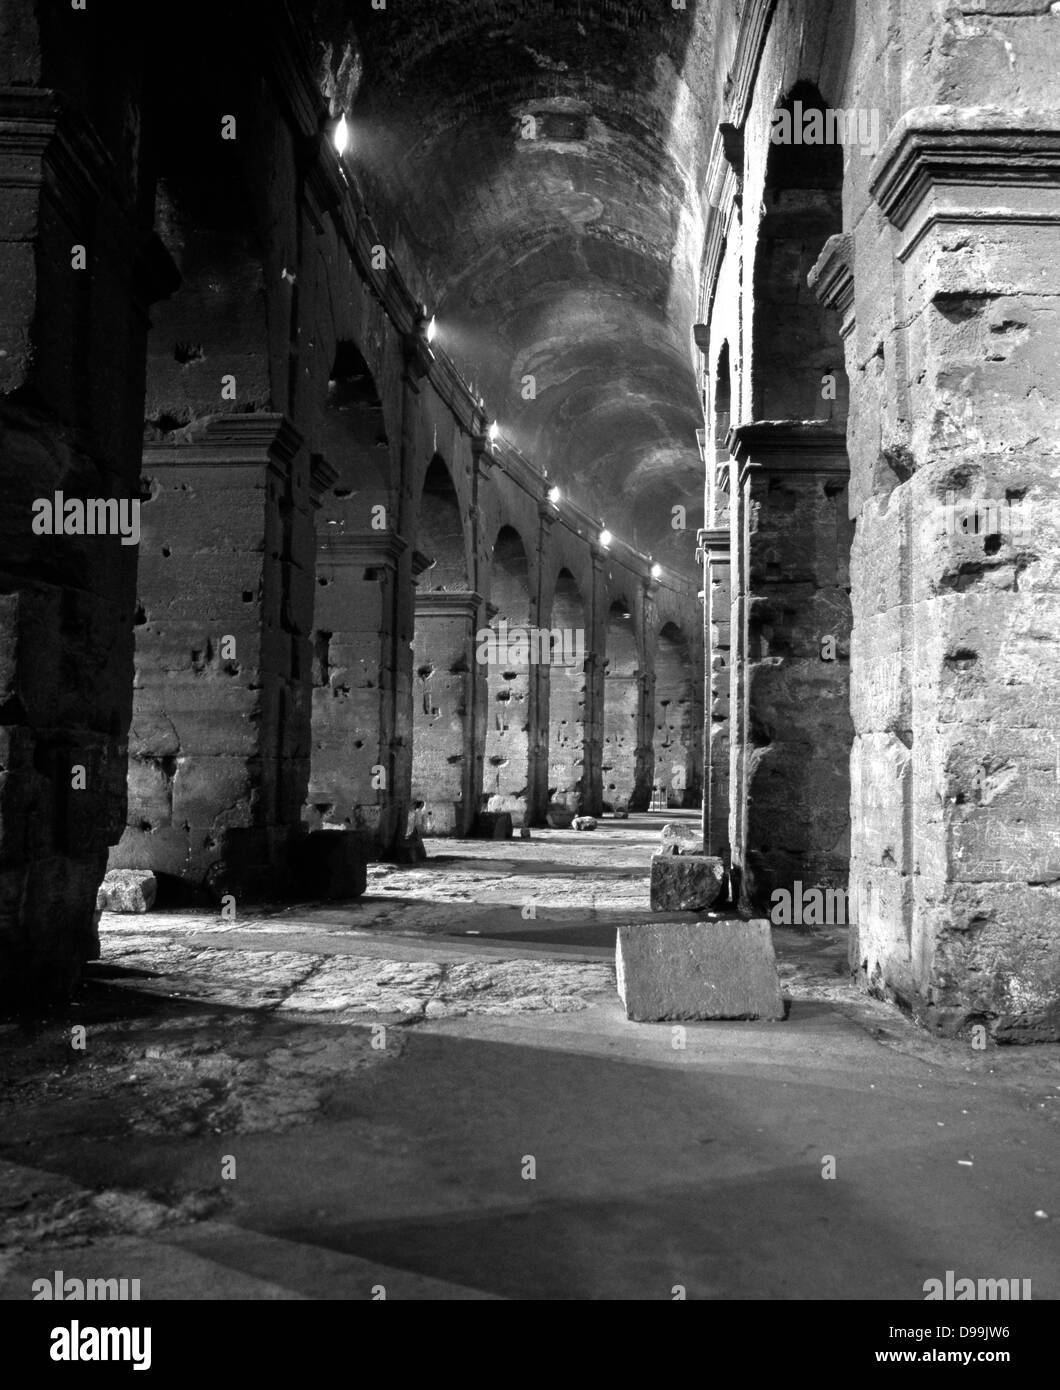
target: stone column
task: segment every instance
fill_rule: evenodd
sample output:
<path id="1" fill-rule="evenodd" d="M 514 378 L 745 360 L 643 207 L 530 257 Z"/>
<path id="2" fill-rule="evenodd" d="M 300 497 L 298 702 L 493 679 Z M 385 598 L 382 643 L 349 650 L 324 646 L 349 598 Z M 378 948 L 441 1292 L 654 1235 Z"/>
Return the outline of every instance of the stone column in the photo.
<path id="1" fill-rule="evenodd" d="M 849 765 L 852 730 L 849 713 L 849 553 L 851 530 L 847 515 L 847 463 L 844 438 L 825 422 L 781 422 L 746 424 L 730 432 L 730 450 L 739 470 L 738 535 L 734 538 L 739 567 L 734 663 L 739 669 L 740 726 L 733 730 L 735 791 L 739 798 L 733 861 L 741 871 L 742 905 L 765 912 L 777 888 L 793 892 L 796 879 L 808 890 L 846 889 L 849 848 Z"/>
<path id="2" fill-rule="evenodd" d="M 854 964 L 864 978 L 903 1000 L 923 1022 L 950 1032 L 978 1020 L 1011 1041 L 1060 1038 L 1060 713 L 1055 636 L 1060 629 L 1060 489 L 1057 351 L 1060 325 L 1060 119 L 1056 111 L 931 107 L 907 112 L 876 159 L 870 189 L 891 225 L 895 282 L 882 297 L 860 240 L 854 267 L 859 323 L 878 323 L 893 374 L 879 383 L 863 372 L 851 427 L 858 531 L 854 571 L 856 694 L 854 874 L 858 919 Z M 885 381 L 895 400 L 877 400 Z"/>
<path id="3" fill-rule="evenodd" d="M 332 478 L 329 470 L 312 472 L 298 433 L 283 415 L 264 413 L 218 416 L 189 444 L 144 444 L 145 491 L 136 628 L 136 691 L 130 743 L 129 810 L 126 831 L 111 857 L 111 867 L 146 867 L 219 892 L 259 896 L 281 892 L 287 884 L 289 849 L 298 835 L 309 770 L 310 690 L 309 630 L 312 621 L 315 542 L 312 507 Z"/>
<path id="4" fill-rule="evenodd" d="M 429 592 L 416 595 L 414 734 L 417 750 L 412 795 L 417 821 L 425 835 L 462 835 L 470 832 L 479 806 L 471 699 L 476 672 L 476 633 L 484 624 L 484 601 L 479 593 L 467 592 Z"/>
<path id="5" fill-rule="evenodd" d="M 704 558 L 706 626 L 707 640 L 705 692 L 707 704 L 707 724 L 705 746 L 704 828 L 706 852 L 731 864 L 731 850 L 729 835 L 730 677 L 730 635 L 732 598 L 730 578 L 730 538 L 728 530 L 701 530 L 699 536 Z"/>
<path id="6" fill-rule="evenodd" d="M 635 613 L 640 635 L 639 648 L 640 652 L 639 669 L 637 677 L 638 693 L 634 781 L 628 807 L 632 812 L 646 811 L 651 803 L 654 766 L 655 698 L 656 679 L 655 675 L 653 642 L 656 620 L 654 599 L 648 582 L 643 582 L 638 592 Z"/>
<path id="7" fill-rule="evenodd" d="M 364 836 L 366 850 L 373 858 L 386 852 L 393 838 L 393 806 L 396 790 L 391 782 L 397 713 L 392 665 L 393 647 L 391 630 L 402 558 L 408 544 L 392 532 L 375 532 L 329 535 L 326 528 L 318 538 L 316 604 L 312 637 L 313 737 L 311 772 L 304 817 L 311 830 L 329 827 L 355 830 Z"/>
<path id="8" fill-rule="evenodd" d="M 566 679 L 561 669 L 542 664 L 531 665 L 529 701 L 529 756 L 527 825 L 543 826 L 548 810 L 549 791 L 551 681 Z M 533 602 L 536 624 L 543 625 L 544 608 L 542 587 L 546 570 L 544 559 L 549 550 L 551 530 L 557 519 L 555 509 L 547 504 L 540 504 L 539 509 L 537 584 Z M 549 629 L 554 625 L 550 615 L 548 622 Z"/>
<path id="9" fill-rule="evenodd" d="M 175 289 L 177 274 L 160 244 L 138 220 L 138 160 L 142 139 L 135 100 L 120 85 L 137 73 L 114 74 L 114 106 L 122 105 L 121 150 L 108 149 L 80 113 L 53 92 L 23 84 L 41 79 L 41 52 L 31 6 L 11 9 L 0 68 L 20 85 L 0 88 L 0 615 L 0 1007 L 33 1008 L 69 994 L 85 960 L 96 956 L 95 898 L 110 846 L 119 838 L 125 811 L 126 737 L 132 705 L 132 634 L 137 546 L 114 534 L 66 533 L 60 523 L 41 533 L 46 516 L 33 508 L 38 499 L 125 504 L 127 521 L 139 490 L 147 303 Z M 62 43 L 58 19 L 51 38 Z"/>
<path id="10" fill-rule="evenodd" d="M 584 814 L 599 816 L 602 812 L 602 765 L 605 668 L 600 653 L 605 650 L 608 609 L 603 572 L 607 557 L 603 550 L 594 545 L 592 552 L 592 589 L 589 606 L 591 627 L 585 674 L 584 707 L 584 763 L 580 811 Z"/>

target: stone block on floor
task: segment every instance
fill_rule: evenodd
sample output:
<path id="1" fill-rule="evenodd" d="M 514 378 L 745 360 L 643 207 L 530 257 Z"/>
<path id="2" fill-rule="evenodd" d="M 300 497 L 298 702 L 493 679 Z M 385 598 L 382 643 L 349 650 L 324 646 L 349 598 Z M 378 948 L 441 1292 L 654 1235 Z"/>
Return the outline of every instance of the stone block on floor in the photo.
<path id="1" fill-rule="evenodd" d="M 361 838 L 356 833 L 338 830 L 313 831 L 296 843 L 294 852 L 297 890 L 306 897 L 330 900 L 346 900 L 362 897 L 367 885 L 367 863 Z"/>
<path id="2" fill-rule="evenodd" d="M 660 853 L 703 855 L 705 852 L 701 822 L 669 822 L 663 826 L 660 841 Z"/>
<path id="3" fill-rule="evenodd" d="M 595 818 L 590 816 L 575 816 L 572 821 L 572 828 L 576 831 L 590 831 L 597 829 L 597 822 Z"/>
<path id="4" fill-rule="evenodd" d="M 726 873 L 724 862 L 718 857 L 685 853 L 661 852 L 653 855 L 651 861 L 650 904 L 652 911 L 703 911 L 711 907 L 721 896 L 725 883 Z"/>
<path id="5" fill-rule="evenodd" d="M 504 840 L 513 838 L 513 825 L 511 812 L 480 812 L 476 819 L 474 829 L 474 838 L 497 840 Z"/>
<path id="6" fill-rule="evenodd" d="M 97 892 L 96 912 L 105 911 L 120 913 L 142 913 L 150 911 L 156 899 L 158 883 L 154 873 L 148 870 L 132 869 L 118 869 L 107 872 Z"/>
<path id="7" fill-rule="evenodd" d="M 616 947 L 617 989 L 630 1021 L 736 1019 L 782 1020 L 784 1009 L 769 924 L 764 918 L 750 921 L 729 919 L 715 922 L 635 924 L 619 926 Z"/>
<path id="8" fill-rule="evenodd" d="M 575 816 L 574 811 L 560 805 L 552 804 L 549 808 L 546 819 L 547 825 L 554 829 L 569 829 Z"/>
<path id="9" fill-rule="evenodd" d="M 404 839 L 395 846 L 390 856 L 394 863 L 405 865 L 414 865 L 426 861 L 427 854 L 422 837 L 418 829 L 413 829 Z"/>

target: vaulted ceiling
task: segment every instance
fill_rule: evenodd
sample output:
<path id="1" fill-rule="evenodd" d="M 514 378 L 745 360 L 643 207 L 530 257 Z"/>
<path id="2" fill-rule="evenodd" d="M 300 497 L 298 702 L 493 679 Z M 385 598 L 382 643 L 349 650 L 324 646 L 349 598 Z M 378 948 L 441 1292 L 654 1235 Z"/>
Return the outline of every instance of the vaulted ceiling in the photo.
<path id="1" fill-rule="evenodd" d="M 354 160 L 374 207 L 384 204 L 438 325 L 438 342 L 476 386 L 506 435 L 615 533 L 672 564 L 691 566 L 704 479 L 694 431 L 702 425 L 690 342 L 703 237 L 702 182 L 714 124 L 704 97 L 716 80 L 708 0 L 691 0 L 678 9 L 667 0 L 392 0 L 386 10 L 335 1 L 325 8 L 347 25 L 344 50 L 334 40 L 328 56 L 338 82 L 333 106 L 349 103 Z M 671 528 L 672 506 L 687 506 L 690 533 Z"/>

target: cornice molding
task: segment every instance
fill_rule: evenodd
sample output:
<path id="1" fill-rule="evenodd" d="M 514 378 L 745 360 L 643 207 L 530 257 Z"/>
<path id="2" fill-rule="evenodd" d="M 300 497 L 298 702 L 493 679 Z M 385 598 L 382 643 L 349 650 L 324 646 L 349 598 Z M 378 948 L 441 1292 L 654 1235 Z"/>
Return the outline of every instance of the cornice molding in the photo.
<path id="1" fill-rule="evenodd" d="M 828 421 L 781 421 L 751 421 L 731 429 L 726 442 L 730 455 L 739 466 L 739 477 L 741 488 L 751 470 L 770 475 L 810 474 L 849 477 L 849 467 L 845 434 Z"/>
<path id="2" fill-rule="evenodd" d="M 225 414 L 212 417 L 197 435 L 183 442 L 144 441 L 143 450 L 152 467 L 179 466 L 268 466 L 285 474 L 303 445 L 303 436 L 284 414 L 269 412 L 242 414 Z"/>
<path id="3" fill-rule="evenodd" d="M 318 569 L 323 563 L 334 567 L 353 566 L 376 567 L 395 569 L 408 547 L 408 541 L 393 532 L 369 532 L 330 534 L 323 532 L 318 536 L 317 551 Z"/>
<path id="4" fill-rule="evenodd" d="M 898 255 L 903 261 L 930 228 L 940 222 L 1060 222 L 1060 112 L 1046 109 L 936 106 L 912 109 L 902 116 L 877 156 L 870 177 L 870 192 L 891 223 L 906 236 Z M 986 190 L 996 190 L 995 199 Z"/>
<path id="5" fill-rule="evenodd" d="M 808 286 L 824 306 L 835 311 L 840 315 L 841 333 L 845 339 L 852 331 L 855 325 L 854 241 L 851 233 L 840 233 L 830 237 L 807 278 Z"/>

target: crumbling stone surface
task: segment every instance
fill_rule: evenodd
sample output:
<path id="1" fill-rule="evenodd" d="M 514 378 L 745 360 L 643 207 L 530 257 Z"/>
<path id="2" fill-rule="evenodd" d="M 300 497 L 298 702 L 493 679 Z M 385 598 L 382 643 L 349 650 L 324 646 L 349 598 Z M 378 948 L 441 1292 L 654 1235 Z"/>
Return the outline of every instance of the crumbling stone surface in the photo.
<path id="1" fill-rule="evenodd" d="M 617 988 L 630 1020 L 641 1021 L 729 1019 L 783 1019 L 784 1008 L 768 921 L 729 921 L 639 924 L 619 927 L 616 951 Z"/>
<path id="2" fill-rule="evenodd" d="M 660 853 L 704 855 L 703 839 L 701 826 L 697 823 L 680 821 L 667 823 L 663 826 L 660 838 Z"/>
<path id="3" fill-rule="evenodd" d="M 576 831 L 590 831 L 597 829 L 597 822 L 595 818 L 591 816 L 578 816 L 573 818 L 572 823 L 572 828 Z"/>
<path id="4" fill-rule="evenodd" d="M 702 911 L 711 907 L 721 895 L 725 882 L 726 873 L 724 862 L 718 857 L 668 852 L 653 854 L 651 862 L 651 909 L 657 911 Z"/>
<path id="5" fill-rule="evenodd" d="M 97 894 L 97 911 L 104 911 L 124 913 L 143 913 L 151 910 L 157 895 L 158 883 L 154 873 L 142 870 L 111 870 L 106 874 Z"/>

